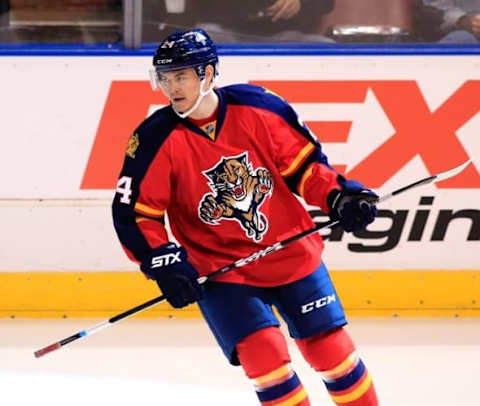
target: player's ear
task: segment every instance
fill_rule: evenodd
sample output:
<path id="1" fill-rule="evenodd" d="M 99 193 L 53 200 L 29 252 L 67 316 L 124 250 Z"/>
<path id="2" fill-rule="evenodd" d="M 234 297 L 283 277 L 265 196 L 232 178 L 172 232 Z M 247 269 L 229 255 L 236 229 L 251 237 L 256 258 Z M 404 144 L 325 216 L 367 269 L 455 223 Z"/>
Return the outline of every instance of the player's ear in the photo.
<path id="1" fill-rule="evenodd" d="M 208 84 L 208 88 L 210 86 L 214 78 L 215 68 L 210 64 L 205 67 L 206 83 Z"/>

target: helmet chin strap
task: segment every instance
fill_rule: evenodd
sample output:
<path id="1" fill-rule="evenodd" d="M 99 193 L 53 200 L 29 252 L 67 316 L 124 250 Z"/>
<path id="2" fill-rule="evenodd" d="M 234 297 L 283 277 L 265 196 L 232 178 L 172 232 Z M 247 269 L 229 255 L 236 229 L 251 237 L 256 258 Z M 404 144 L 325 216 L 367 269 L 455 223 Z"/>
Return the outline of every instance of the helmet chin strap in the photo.
<path id="1" fill-rule="evenodd" d="M 205 83 L 206 79 L 207 78 L 205 78 L 200 81 L 199 88 L 199 95 L 196 100 L 192 107 L 185 112 L 178 112 L 172 104 L 172 108 L 177 115 L 181 118 L 185 118 L 191 114 L 199 105 L 205 96 L 213 90 L 214 84 L 213 78 L 210 87 L 205 91 L 203 91 L 203 87 Z"/>

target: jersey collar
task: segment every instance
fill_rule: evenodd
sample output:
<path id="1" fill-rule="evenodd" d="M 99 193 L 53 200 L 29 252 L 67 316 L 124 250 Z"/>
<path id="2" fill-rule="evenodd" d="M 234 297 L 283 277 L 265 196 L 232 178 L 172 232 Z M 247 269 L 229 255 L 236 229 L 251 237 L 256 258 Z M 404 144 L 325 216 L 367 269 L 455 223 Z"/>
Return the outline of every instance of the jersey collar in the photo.
<path id="1" fill-rule="evenodd" d="M 196 125 L 187 118 L 180 119 L 183 125 L 193 132 L 206 138 L 213 142 L 217 140 L 221 131 L 225 118 L 227 105 L 226 104 L 225 98 L 223 94 L 222 89 L 214 89 L 214 90 L 218 97 L 219 103 L 218 108 L 218 112 L 216 122 L 215 135 L 212 139 L 209 135 Z"/>

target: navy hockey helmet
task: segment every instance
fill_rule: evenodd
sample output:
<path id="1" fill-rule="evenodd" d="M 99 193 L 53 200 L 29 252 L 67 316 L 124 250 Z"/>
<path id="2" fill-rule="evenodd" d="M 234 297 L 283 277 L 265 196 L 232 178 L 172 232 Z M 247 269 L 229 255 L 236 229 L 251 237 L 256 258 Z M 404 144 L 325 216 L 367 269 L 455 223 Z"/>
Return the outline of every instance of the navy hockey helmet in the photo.
<path id="1" fill-rule="evenodd" d="M 205 76 L 205 67 L 210 64 L 214 67 L 215 75 L 217 75 L 217 69 L 218 59 L 216 46 L 206 32 L 202 29 L 194 29 L 189 31 L 178 31 L 165 38 L 159 45 L 153 58 L 153 64 L 154 68 L 157 73 L 191 67 L 195 69 L 199 77 L 203 80 Z"/>

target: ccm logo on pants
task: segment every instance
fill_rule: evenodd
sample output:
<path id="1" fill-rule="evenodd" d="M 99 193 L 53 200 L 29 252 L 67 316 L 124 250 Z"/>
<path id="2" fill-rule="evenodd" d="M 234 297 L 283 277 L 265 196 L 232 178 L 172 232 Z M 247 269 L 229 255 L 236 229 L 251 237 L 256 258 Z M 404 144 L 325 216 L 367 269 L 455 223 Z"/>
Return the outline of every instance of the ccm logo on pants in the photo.
<path id="1" fill-rule="evenodd" d="M 325 306 L 331 303 L 336 301 L 335 293 L 321 298 L 306 304 L 302 305 L 301 309 L 301 313 L 304 314 L 309 312 L 315 309 L 316 308 L 320 308 Z"/>

